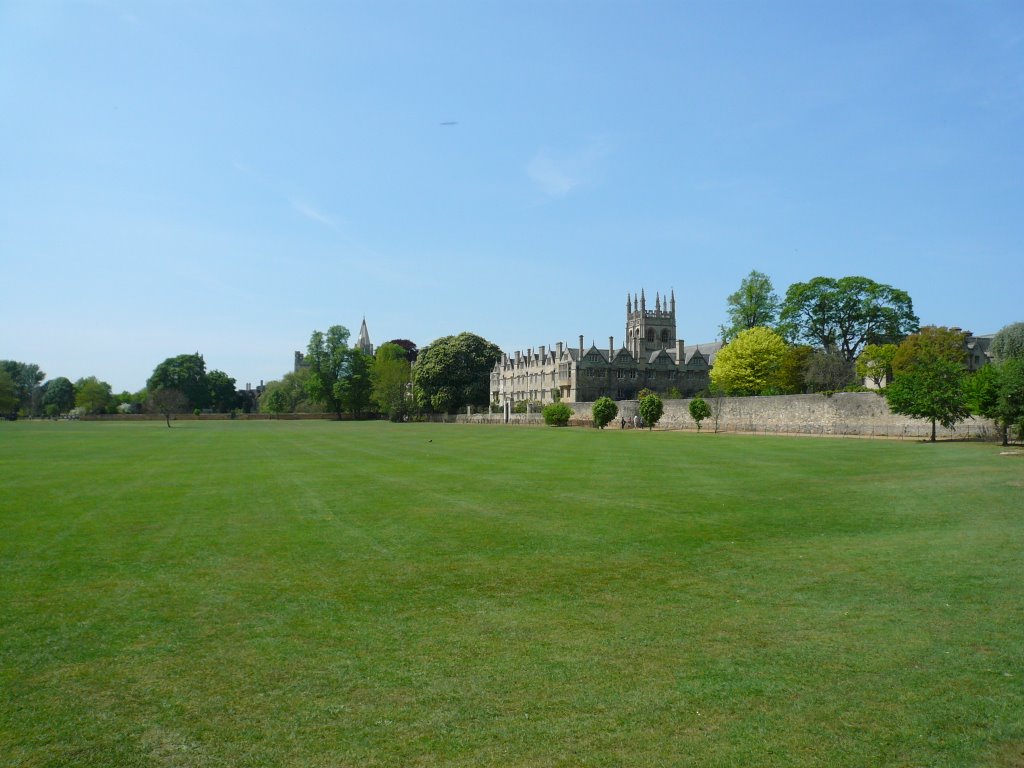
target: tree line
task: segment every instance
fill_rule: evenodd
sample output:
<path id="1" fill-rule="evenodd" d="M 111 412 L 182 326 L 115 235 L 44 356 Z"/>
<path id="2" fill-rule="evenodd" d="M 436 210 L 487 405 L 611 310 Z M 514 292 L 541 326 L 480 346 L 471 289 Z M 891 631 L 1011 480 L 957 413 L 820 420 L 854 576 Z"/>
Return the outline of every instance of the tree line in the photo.
<path id="1" fill-rule="evenodd" d="M 370 414 L 380 414 L 396 422 L 413 418 L 424 412 L 454 412 L 469 406 L 487 405 L 489 395 L 489 373 L 502 354 L 497 346 L 477 335 L 468 332 L 439 338 L 421 351 L 408 339 L 396 339 L 381 345 L 372 357 L 349 344 L 350 333 L 346 327 L 337 324 L 324 332 L 315 329 L 311 336 L 301 368 L 267 384 L 260 398 L 260 410 L 272 414 L 317 411 L 356 418 Z"/>
<path id="2" fill-rule="evenodd" d="M 930 421 L 934 441 L 937 423 L 947 428 L 973 414 L 996 420 L 1006 443 L 1011 427 L 1024 435 L 1024 323 L 1009 324 L 996 334 L 989 349 L 994 362 L 968 373 L 966 335 L 961 329 L 920 325 L 907 292 L 861 277 L 817 278 L 790 286 L 781 301 L 767 276 L 754 270 L 727 299 L 729 324 L 720 328 L 725 344 L 716 356 L 711 373 L 711 391 L 727 395 L 764 395 L 866 389 L 863 381 L 870 380 L 896 413 Z"/>
<path id="3" fill-rule="evenodd" d="M 207 371 L 203 356 L 199 352 L 168 358 L 156 366 L 144 389 L 137 392 L 114 393 L 110 384 L 93 376 L 81 378 L 73 382 L 62 375 L 48 380 L 39 365 L 9 360 L 0 361 L 0 413 L 9 418 L 19 415 L 48 417 L 123 413 L 137 413 L 143 411 L 178 413 L 196 411 L 229 412 L 250 406 L 236 389 L 235 379 L 218 370 Z"/>

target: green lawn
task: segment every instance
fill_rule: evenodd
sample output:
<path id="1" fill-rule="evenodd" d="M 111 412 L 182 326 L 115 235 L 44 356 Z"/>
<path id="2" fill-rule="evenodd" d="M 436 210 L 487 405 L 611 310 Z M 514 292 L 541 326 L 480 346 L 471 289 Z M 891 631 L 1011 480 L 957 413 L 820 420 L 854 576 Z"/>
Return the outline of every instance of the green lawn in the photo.
<path id="1" fill-rule="evenodd" d="M 13 423 L 0 428 L 0 765 L 30 766 L 1024 766 L 1024 456 L 1003 456 L 997 444 L 888 442 L 656 432 L 371 423 L 178 421 L 171 430 L 161 423 Z"/>

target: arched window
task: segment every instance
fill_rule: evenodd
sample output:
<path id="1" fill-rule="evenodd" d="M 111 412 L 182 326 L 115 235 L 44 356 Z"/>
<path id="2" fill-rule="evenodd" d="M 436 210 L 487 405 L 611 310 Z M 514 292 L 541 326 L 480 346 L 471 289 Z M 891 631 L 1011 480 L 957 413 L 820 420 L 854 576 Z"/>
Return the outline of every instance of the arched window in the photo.
<path id="1" fill-rule="evenodd" d="M 661 333 L 661 342 L 667 344 L 669 340 L 669 334 L 667 329 L 663 329 Z"/>
<path id="2" fill-rule="evenodd" d="M 653 342 L 655 339 L 655 332 L 653 328 L 647 330 L 646 338 L 648 342 Z"/>

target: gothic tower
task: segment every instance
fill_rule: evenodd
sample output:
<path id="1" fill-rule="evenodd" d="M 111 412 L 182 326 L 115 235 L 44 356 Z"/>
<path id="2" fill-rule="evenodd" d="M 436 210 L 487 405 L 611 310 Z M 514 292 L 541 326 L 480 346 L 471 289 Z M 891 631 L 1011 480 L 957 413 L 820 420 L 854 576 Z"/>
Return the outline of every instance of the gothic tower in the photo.
<path id="1" fill-rule="evenodd" d="M 645 293 L 642 289 L 638 300 L 635 293 L 631 299 L 627 294 L 626 348 L 636 360 L 648 359 L 653 352 L 674 347 L 676 340 L 676 303 L 673 289 L 670 296 L 666 296 L 663 301 L 660 294 L 656 294 L 655 306 L 653 310 L 647 310 Z"/>

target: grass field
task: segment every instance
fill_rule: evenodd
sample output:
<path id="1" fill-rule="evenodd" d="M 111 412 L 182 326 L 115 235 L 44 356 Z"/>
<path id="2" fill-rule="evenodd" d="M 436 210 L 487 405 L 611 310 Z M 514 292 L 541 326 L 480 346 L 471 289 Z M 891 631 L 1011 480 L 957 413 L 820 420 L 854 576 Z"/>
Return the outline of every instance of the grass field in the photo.
<path id="1" fill-rule="evenodd" d="M 370 423 L 181 421 L 174 424 L 17 423 L 0 425 L 0 760 L 6 766 L 1024 766 L 1024 456 L 1002 456 L 996 444 L 928 444 L 657 432 Z"/>

